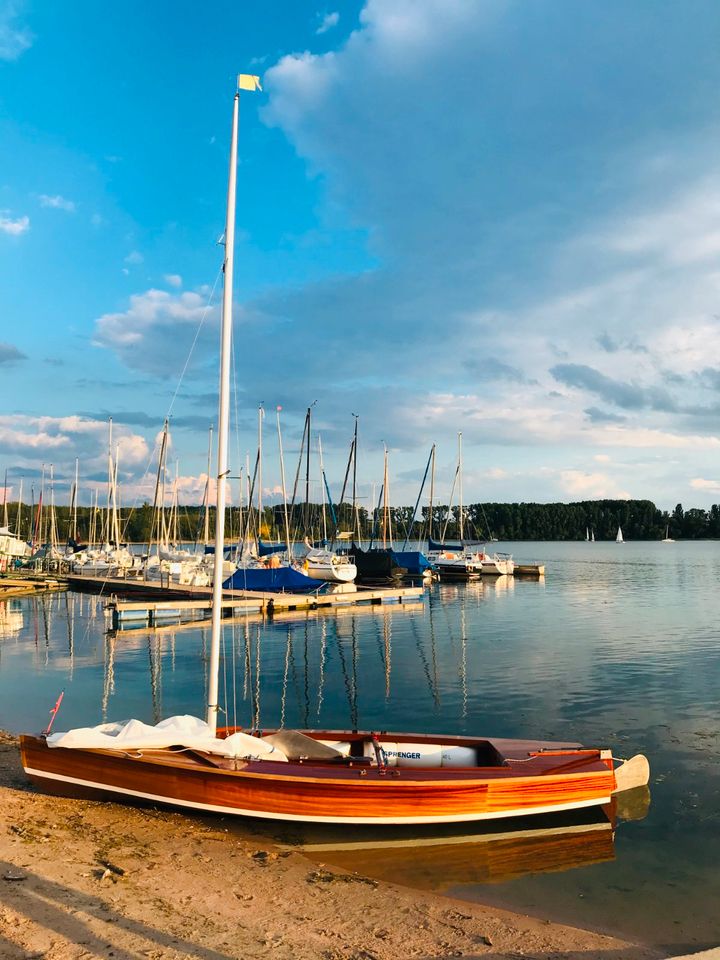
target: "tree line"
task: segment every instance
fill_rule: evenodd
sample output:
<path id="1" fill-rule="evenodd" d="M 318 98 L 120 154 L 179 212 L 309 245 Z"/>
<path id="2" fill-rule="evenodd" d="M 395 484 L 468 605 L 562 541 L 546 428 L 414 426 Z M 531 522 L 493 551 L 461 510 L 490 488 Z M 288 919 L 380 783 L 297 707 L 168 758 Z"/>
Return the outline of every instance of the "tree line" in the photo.
<path id="1" fill-rule="evenodd" d="M 661 540 L 666 534 L 675 539 L 720 538 L 720 505 L 685 510 L 680 503 L 671 511 L 662 511 L 650 500 L 590 500 L 568 503 L 477 503 L 468 505 L 463 509 L 462 530 L 465 539 L 497 540 L 581 540 L 592 534 L 596 540 L 614 540 L 619 525 L 626 540 Z M 380 542 L 424 539 L 429 533 L 435 539 L 457 540 L 462 532 L 458 507 L 434 506 L 431 519 L 427 507 L 422 508 L 414 520 L 412 506 L 392 507 L 372 515 L 363 507 L 358 507 L 354 518 L 352 504 L 344 502 L 331 508 L 320 504 L 270 505 L 264 507 L 260 519 L 255 508 L 249 514 L 234 507 L 227 510 L 225 533 L 228 539 L 237 539 L 245 534 L 275 541 L 285 540 L 287 526 L 291 541 L 308 537 L 312 540 L 331 539 L 334 533 L 341 532 Z M 154 513 L 152 504 L 144 503 L 140 507 L 123 510 L 120 522 L 123 539 L 132 542 L 149 542 L 152 534 Z M 205 512 L 202 506 L 181 506 L 177 513 L 177 539 L 186 542 L 200 542 L 204 538 Z M 25 505 L 20 514 L 20 535 L 27 540 L 47 539 L 50 526 L 47 510 L 41 520 Z M 86 542 L 92 529 L 96 529 L 96 538 L 100 540 L 104 511 L 86 507 L 77 507 L 77 541 Z M 74 515 L 68 506 L 55 507 L 58 541 L 65 542 L 74 532 Z M 17 530 L 17 504 L 8 504 L 11 529 Z M 209 535 L 214 536 L 214 518 L 211 510 Z"/>

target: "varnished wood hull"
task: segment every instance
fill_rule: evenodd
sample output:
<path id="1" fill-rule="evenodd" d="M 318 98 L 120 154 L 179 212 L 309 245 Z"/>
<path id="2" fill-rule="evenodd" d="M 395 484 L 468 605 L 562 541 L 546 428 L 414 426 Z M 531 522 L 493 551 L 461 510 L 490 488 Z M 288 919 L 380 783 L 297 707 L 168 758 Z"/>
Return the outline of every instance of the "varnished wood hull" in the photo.
<path id="1" fill-rule="evenodd" d="M 203 811 L 293 821 L 360 824 L 443 823 L 494 819 L 583 808 L 608 803 L 615 785 L 611 763 L 594 750 L 570 756 L 545 755 L 509 766 L 447 769 L 380 769 L 376 767 L 299 762 L 223 761 L 188 752 L 150 751 L 135 755 L 101 750 L 49 749 L 42 738 L 21 737 L 22 762 L 28 777 L 45 791 L 68 796 L 113 798 L 160 803 Z"/>

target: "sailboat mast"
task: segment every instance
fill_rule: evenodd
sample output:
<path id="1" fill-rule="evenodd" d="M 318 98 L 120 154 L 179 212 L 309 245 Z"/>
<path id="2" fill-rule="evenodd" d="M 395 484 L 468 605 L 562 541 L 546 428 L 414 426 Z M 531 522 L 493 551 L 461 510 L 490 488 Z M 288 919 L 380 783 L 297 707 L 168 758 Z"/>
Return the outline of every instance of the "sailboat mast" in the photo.
<path id="1" fill-rule="evenodd" d="M 104 542 L 110 544 L 112 535 L 111 532 L 111 507 L 113 480 L 114 473 L 112 455 L 112 418 L 109 418 L 108 437 L 108 477 L 107 498 L 104 537 Z"/>
<path id="2" fill-rule="evenodd" d="M 203 541 L 206 546 L 209 542 L 210 518 L 210 476 L 212 452 L 212 447 L 213 427 L 210 425 L 209 434 L 207 466 L 207 475 L 205 489 L 204 536 Z M 242 501 L 242 485 L 241 487 L 241 503 Z"/>
<path id="3" fill-rule="evenodd" d="M 239 89 L 234 95 L 226 213 L 225 248 L 221 330 L 217 467 L 216 519 L 212 606 L 212 620 L 207 699 L 207 723 L 214 734 L 217 727 L 219 672 L 221 628 L 226 492 L 228 468 L 228 453 L 231 343 L 232 337 L 232 296 L 235 223 L 237 148 L 239 105 Z"/>
<path id="4" fill-rule="evenodd" d="M 75 465 L 75 479 L 73 491 L 73 541 L 77 543 L 78 530 L 77 529 L 78 507 L 78 495 L 79 473 L 79 458 L 76 458 Z"/>
<path id="5" fill-rule="evenodd" d="M 435 471 L 436 445 L 433 443 L 431 450 L 431 471 L 430 490 L 428 510 L 428 539 L 432 539 L 433 525 L 433 509 L 434 497 Z"/>
<path id="6" fill-rule="evenodd" d="M 112 474 L 112 541 L 117 549 L 120 545 L 120 531 L 117 500 L 118 467 L 119 457 L 119 444 L 117 444 L 114 464 Z"/>
<path id="7" fill-rule="evenodd" d="M 38 507 L 37 524 L 38 534 L 37 539 L 40 546 L 44 545 L 47 539 L 44 521 L 43 506 L 43 502 L 45 490 L 45 470 L 46 466 L 44 463 L 42 466 L 40 492 Z"/>
<path id="8" fill-rule="evenodd" d="M 383 499 L 382 522 L 383 549 L 387 549 L 387 544 L 389 532 L 389 516 L 388 493 L 388 450 L 386 445 L 384 445 L 384 458 L 383 481 Z"/>
<path id="9" fill-rule="evenodd" d="M 162 509 L 160 501 L 161 490 L 163 482 L 163 473 L 168 432 L 168 420 L 165 419 L 163 427 L 161 444 L 158 457 L 158 466 L 155 485 L 153 505 L 153 515 L 147 548 L 148 556 L 154 542 L 157 541 L 158 548 L 162 540 Z"/>
<path id="10" fill-rule="evenodd" d="M 7 497 L 7 468 L 5 469 L 4 482 L 3 509 L 3 526 L 7 528 L 8 526 L 8 520 Z"/>
<path id="11" fill-rule="evenodd" d="M 319 463 L 321 478 L 321 506 L 322 518 L 323 540 L 327 542 L 326 500 L 325 487 L 326 480 L 323 461 L 323 457 L 321 437 L 318 435 L 318 443 Z"/>
<path id="12" fill-rule="evenodd" d="M 354 435 L 352 448 L 353 450 L 353 467 L 352 490 L 352 502 L 353 524 L 357 526 L 358 539 L 361 539 L 361 535 L 358 512 L 357 497 L 357 457 L 358 435 L 358 415 L 353 415 L 355 420 L 354 429 Z"/>
<path id="13" fill-rule="evenodd" d="M 18 537 L 22 537 L 22 529 L 21 525 L 22 521 L 22 505 L 23 483 L 23 478 L 20 478 L 19 491 L 17 508 L 16 533 Z"/>
<path id="14" fill-rule="evenodd" d="M 57 546 L 56 519 L 54 493 L 54 465 L 50 463 L 50 508 L 48 532 L 48 538 L 51 551 L 53 552 Z"/>
<path id="15" fill-rule="evenodd" d="M 290 545 L 290 536 L 288 511 L 285 472 L 280 419 L 281 406 L 277 406 L 276 411 L 277 429 L 282 490 L 285 537 L 288 560 L 291 558 Z"/>
<path id="16" fill-rule="evenodd" d="M 312 406 L 307 408 L 307 437 L 306 460 L 305 496 L 304 534 L 309 535 L 310 517 L 310 464 L 311 442 L 311 412 Z"/>
<path id="17" fill-rule="evenodd" d="M 460 542 L 462 543 L 464 536 L 463 500 L 463 473 L 462 450 L 462 432 L 458 432 L 458 463 L 459 485 L 459 528 Z"/>
<path id="18" fill-rule="evenodd" d="M 257 500 L 258 506 L 258 525 L 257 530 L 258 542 L 262 537 L 262 472 L 263 450 L 262 441 L 263 443 L 263 430 L 264 408 L 259 405 L 258 412 L 258 496 Z"/>

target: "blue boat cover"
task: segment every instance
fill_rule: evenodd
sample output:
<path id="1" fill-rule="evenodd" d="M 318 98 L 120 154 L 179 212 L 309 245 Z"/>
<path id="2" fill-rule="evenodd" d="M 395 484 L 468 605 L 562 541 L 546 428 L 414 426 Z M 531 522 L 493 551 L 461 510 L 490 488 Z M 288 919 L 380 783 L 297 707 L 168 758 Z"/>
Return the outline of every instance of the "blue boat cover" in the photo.
<path id="1" fill-rule="evenodd" d="M 464 540 L 459 543 L 444 543 L 436 541 L 428 537 L 428 550 L 446 550 L 458 552 L 462 552 L 467 547 L 481 547 L 486 544 L 486 540 Z"/>
<path id="2" fill-rule="evenodd" d="M 397 551 L 393 550 L 393 556 L 399 566 L 407 569 L 409 575 L 422 575 L 425 570 L 434 569 L 434 566 L 421 551 Z"/>
<path id="3" fill-rule="evenodd" d="M 223 587 L 227 589 L 273 592 L 307 593 L 317 591 L 324 586 L 323 582 L 309 578 L 294 568 L 286 566 L 282 566 L 274 568 L 248 567 L 240 567 L 224 582 Z"/>
<path id="4" fill-rule="evenodd" d="M 264 543 L 260 540 L 258 540 L 258 552 L 259 556 L 266 556 L 286 550 L 286 544 L 268 544 Z"/>
<path id="5" fill-rule="evenodd" d="M 224 545 L 224 556 L 227 560 L 238 548 L 238 543 L 226 543 Z M 215 548 L 214 544 L 205 544 L 204 551 L 205 555 L 214 555 L 215 552 Z"/>

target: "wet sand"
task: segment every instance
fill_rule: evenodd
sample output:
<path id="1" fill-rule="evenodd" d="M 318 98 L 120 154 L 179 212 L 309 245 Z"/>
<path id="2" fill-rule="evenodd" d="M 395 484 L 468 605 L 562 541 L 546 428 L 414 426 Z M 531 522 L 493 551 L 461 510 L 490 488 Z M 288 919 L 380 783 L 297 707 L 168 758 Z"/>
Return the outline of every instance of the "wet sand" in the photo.
<path id="1" fill-rule="evenodd" d="M 224 819 L 197 818 L 163 810 L 49 797 L 34 791 L 22 774 L 16 738 L 0 733 L 0 957 L 4 960 L 85 960 L 92 957 L 111 957 L 115 960 L 178 960 L 189 956 L 207 960 L 292 960 L 399 960 L 406 957 L 579 958 L 586 960 L 654 960 L 660 955 L 650 948 L 595 933 L 391 884 L 308 860 L 301 854 L 227 829 Z"/>

